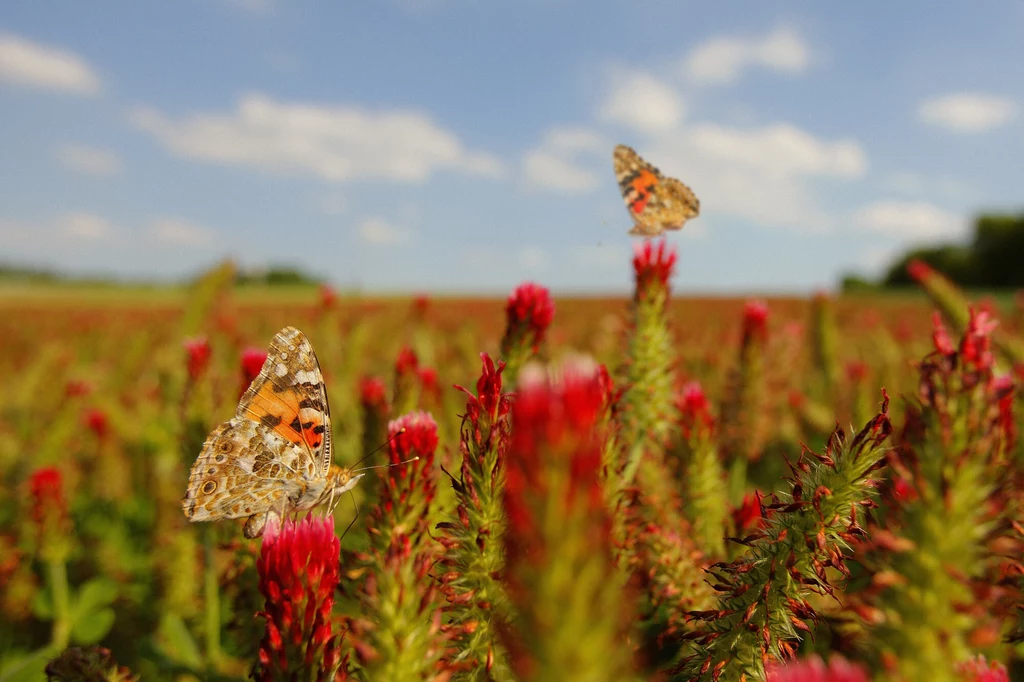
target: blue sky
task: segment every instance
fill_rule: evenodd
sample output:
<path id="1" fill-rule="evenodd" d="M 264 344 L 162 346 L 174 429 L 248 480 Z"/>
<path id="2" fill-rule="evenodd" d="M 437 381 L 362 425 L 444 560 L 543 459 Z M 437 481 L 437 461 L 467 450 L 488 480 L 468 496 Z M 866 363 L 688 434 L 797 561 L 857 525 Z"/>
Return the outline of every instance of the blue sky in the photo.
<path id="1" fill-rule="evenodd" d="M 198 0 L 169 3 L 6 0 L 0 14 L 0 260 L 140 278 L 185 277 L 228 255 L 247 266 L 296 264 L 341 286 L 370 290 L 502 293 L 529 278 L 563 292 L 623 292 L 631 286 L 629 220 L 610 167 L 614 144 L 629 143 L 655 165 L 690 185 L 702 201 L 702 215 L 670 238 L 680 251 L 675 288 L 693 292 L 803 292 L 834 285 L 842 271 L 877 273 L 906 245 L 964 238 L 978 210 L 1021 210 L 1024 148 L 1024 48 L 1019 39 L 1024 3 L 814 2 L 707 3 L 653 0 L 641 3 L 557 0 L 387 0 L 359 3 L 307 0 Z"/>

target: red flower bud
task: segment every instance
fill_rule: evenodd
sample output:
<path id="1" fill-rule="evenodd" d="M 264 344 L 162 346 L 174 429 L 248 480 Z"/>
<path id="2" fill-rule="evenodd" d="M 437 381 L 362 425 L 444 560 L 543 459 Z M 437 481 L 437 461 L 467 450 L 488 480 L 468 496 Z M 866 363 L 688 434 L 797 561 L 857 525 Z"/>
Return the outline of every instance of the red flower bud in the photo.
<path id="1" fill-rule="evenodd" d="M 209 343 L 205 337 L 199 337 L 184 342 L 184 346 L 187 356 L 187 366 L 189 378 L 193 382 L 198 381 L 205 372 L 209 364 L 211 353 L 211 349 Z"/>

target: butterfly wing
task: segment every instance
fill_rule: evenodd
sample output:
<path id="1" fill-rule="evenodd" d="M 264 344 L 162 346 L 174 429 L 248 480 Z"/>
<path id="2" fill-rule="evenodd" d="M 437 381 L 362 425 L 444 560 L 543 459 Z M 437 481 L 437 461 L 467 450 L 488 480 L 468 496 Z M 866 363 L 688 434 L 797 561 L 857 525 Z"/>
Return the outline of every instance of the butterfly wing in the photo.
<path id="1" fill-rule="evenodd" d="M 690 188 L 675 178 L 665 178 L 657 168 L 647 162 L 631 148 L 625 145 L 618 145 L 613 152 L 613 164 L 620 190 L 627 207 L 635 222 L 630 234 L 650 237 L 659 235 L 666 230 L 680 229 L 687 220 L 699 214 L 699 201 Z"/>
<path id="2" fill-rule="evenodd" d="M 303 449 L 256 422 L 249 419 L 236 417 L 212 431 L 191 469 L 188 487 L 181 504 L 189 521 L 205 521 L 248 517 L 272 511 L 282 513 L 293 510 L 296 501 L 302 500 L 308 487 L 306 481 L 312 473 L 312 467 L 308 456 Z"/>
<path id="3" fill-rule="evenodd" d="M 260 372 L 240 400 L 236 416 L 257 422 L 306 452 L 314 465 L 317 477 L 325 479 L 333 460 L 330 413 L 325 383 L 313 348 L 304 334 L 293 327 L 286 327 L 277 333 L 272 339 L 266 360 Z"/>

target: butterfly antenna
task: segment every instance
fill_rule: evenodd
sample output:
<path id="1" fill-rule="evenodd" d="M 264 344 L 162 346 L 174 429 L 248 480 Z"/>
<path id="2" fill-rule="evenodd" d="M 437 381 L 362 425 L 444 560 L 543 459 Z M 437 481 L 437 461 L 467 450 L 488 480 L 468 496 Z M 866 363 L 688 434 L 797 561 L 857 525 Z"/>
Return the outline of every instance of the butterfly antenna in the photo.
<path id="1" fill-rule="evenodd" d="M 352 519 L 347 526 L 341 537 L 339 541 L 343 541 L 344 537 L 354 524 L 357 519 L 359 515 L 359 509 L 357 504 L 355 498 L 353 491 L 349 490 L 350 495 L 353 503 L 354 509 L 354 515 Z M 340 498 L 339 501 L 340 504 Z"/>
<path id="2" fill-rule="evenodd" d="M 412 458 L 393 463 L 379 465 L 375 465 L 352 470 L 352 473 L 380 468 L 388 468 L 417 461 L 421 458 L 417 456 Z"/>
<path id="3" fill-rule="evenodd" d="M 364 461 L 368 459 L 381 450 L 392 443 L 393 441 L 406 432 L 406 428 L 402 427 L 384 443 L 379 446 L 352 465 L 355 467 Z"/>

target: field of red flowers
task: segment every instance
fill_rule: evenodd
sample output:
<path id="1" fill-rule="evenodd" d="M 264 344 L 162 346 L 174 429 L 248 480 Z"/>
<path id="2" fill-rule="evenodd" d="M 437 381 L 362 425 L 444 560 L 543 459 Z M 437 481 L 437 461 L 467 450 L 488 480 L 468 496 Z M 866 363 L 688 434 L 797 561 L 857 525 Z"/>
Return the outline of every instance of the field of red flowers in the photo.
<path id="1" fill-rule="evenodd" d="M 553 299 L 541 284 L 524 283 L 505 300 L 379 299 L 340 296 L 328 289 L 265 299 L 233 289 L 230 267 L 211 272 L 182 296 L 0 297 L 0 468 L 6 492 L 0 502 L 0 681 L 27 680 L 497 680 L 598 682 L 604 680 L 1024 680 L 1021 609 L 1024 485 L 1020 384 L 1024 377 L 1024 302 L 969 301 L 936 271 L 914 264 L 919 295 L 752 300 L 672 298 L 669 283 L 676 256 L 664 242 L 646 242 L 633 257 L 637 285 L 632 299 Z M 262 539 L 246 540 L 239 521 L 188 523 L 181 506 L 190 468 L 210 430 L 228 418 L 263 363 L 271 336 L 287 324 L 303 330 L 315 347 L 330 396 L 335 464 L 414 462 L 370 471 L 336 508 L 269 525 Z"/>

